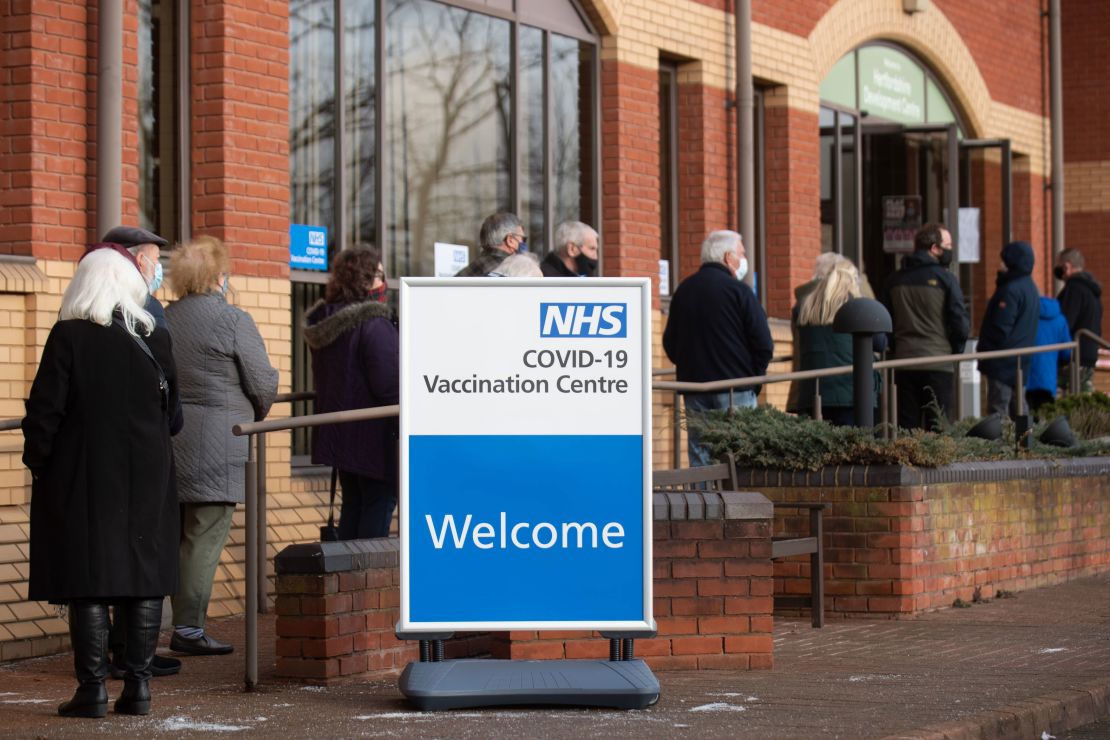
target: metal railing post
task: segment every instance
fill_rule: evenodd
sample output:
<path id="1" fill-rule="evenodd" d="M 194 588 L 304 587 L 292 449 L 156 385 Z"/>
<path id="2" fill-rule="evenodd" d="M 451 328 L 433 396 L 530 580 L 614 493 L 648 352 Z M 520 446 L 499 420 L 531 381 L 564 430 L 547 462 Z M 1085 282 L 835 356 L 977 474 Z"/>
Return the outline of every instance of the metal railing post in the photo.
<path id="1" fill-rule="evenodd" d="M 246 556 L 247 560 L 246 577 L 246 649 L 245 690 L 249 692 L 255 689 L 258 677 L 258 649 L 257 642 L 258 620 L 258 591 L 256 587 L 259 567 L 259 556 L 257 547 L 258 533 L 258 499 L 256 458 L 253 435 L 248 435 L 248 458 L 245 465 L 246 541 Z"/>
<path id="2" fill-rule="evenodd" d="M 816 421 L 823 421 L 823 416 L 822 405 L 820 393 L 820 378 L 814 378 L 815 388 L 813 406 L 813 416 Z"/>
<path id="3" fill-rule="evenodd" d="M 1072 351 L 1070 366 L 1070 391 L 1072 395 L 1079 394 L 1082 390 L 1081 386 L 1080 353 L 1080 340 L 1078 336 L 1075 340 L 1075 346 Z"/>
<path id="4" fill-rule="evenodd" d="M 675 390 L 674 394 L 673 417 L 673 449 L 672 456 L 674 468 L 681 468 L 681 413 L 680 404 L 681 394 Z"/>
<path id="5" fill-rule="evenodd" d="M 734 389 L 730 387 L 728 391 L 729 395 L 729 408 L 728 406 L 729 414 L 733 412 L 735 407 L 734 396 Z"/>
<path id="6" fill-rule="evenodd" d="M 1024 414 L 1024 381 L 1022 363 L 1022 357 L 1016 357 L 1016 378 L 1014 391 L 1015 415 L 1020 416 Z"/>
<path id="7" fill-rule="evenodd" d="M 890 439 L 895 440 L 898 438 L 897 410 L 898 406 L 897 393 L 897 385 L 895 379 L 895 373 L 891 370 L 890 399 L 889 403 L 891 416 L 890 435 Z"/>
<path id="8" fill-rule="evenodd" d="M 258 568 L 257 587 L 258 613 L 264 614 L 268 612 L 267 587 L 267 508 L 266 437 L 265 433 L 256 434 L 257 446 L 256 482 L 258 493 L 257 544 Z"/>

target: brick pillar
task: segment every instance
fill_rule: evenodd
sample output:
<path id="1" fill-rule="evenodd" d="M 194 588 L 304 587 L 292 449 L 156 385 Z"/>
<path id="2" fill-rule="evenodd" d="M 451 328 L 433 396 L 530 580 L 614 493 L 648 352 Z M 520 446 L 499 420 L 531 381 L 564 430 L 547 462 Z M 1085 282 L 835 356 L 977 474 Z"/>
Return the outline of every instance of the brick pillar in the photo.
<path id="1" fill-rule="evenodd" d="M 634 653 L 655 669 L 752 669 L 773 667 L 772 641 L 773 582 L 771 556 L 772 505 L 762 494 L 730 492 L 663 493 L 654 495 L 654 615 L 659 630 L 656 638 L 636 640 Z M 608 642 L 597 633 L 566 631 L 513 631 L 493 634 L 490 648 L 494 657 L 517 659 L 602 659 L 608 656 Z"/>
<path id="2" fill-rule="evenodd" d="M 325 543 L 291 544 L 275 557 L 275 568 L 277 573 L 276 634 L 277 675 L 325 684 L 352 678 L 379 678 L 397 675 L 407 663 L 418 659 L 418 643 L 398 641 L 394 635 L 394 627 L 399 616 L 398 542 L 392 538 Z"/>
<path id="3" fill-rule="evenodd" d="M 95 91 L 96 87 L 95 10 L 76 0 L 23 3 L 6 0 L 0 3 L 0 116 L 0 254 L 32 255 L 41 259 L 77 260 L 91 236 L 92 189 L 95 178 L 88 162 L 95 159 Z"/>
<path id="4" fill-rule="evenodd" d="M 779 88 L 765 97 L 765 157 L 766 224 L 768 293 L 767 312 L 770 317 L 789 319 L 793 299 L 793 288 L 811 279 L 814 262 L 821 250 L 820 229 L 820 190 L 819 127 L 817 114 L 787 106 L 785 89 Z"/>
<path id="5" fill-rule="evenodd" d="M 727 95 L 725 91 L 698 83 L 680 81 L 678 88 L 678 183 L 680 263 L 677 267 L 680 280 L 699 270 L 701 244 L 710 231 L 728 228 L 736 229 L 734 180 L 732 171 L 735 165 L 725 153 L 735 150 L 730 124 L 735 114 L 726 110 Z M 746 246 L 754 244 L 750 236 L 744 234 Z"/>
<path id="6" fill-rule="evenodd" d="M 610 276 L 635 277 L 650 276 L 653 280 L 653 302 L 658 307 L 658 261 L 661 226 L 660 217 L 658 71 L 611 60 L 603 60 L 601 102 L 604 247 L 605 273 Z"/>
<path id="7" fill-rule="evenodd" d="M 192 110 L 193 232 L 213 235 L 229 243 L 235 275 L 288 277 L 289 172 L 288 159 L 288 6 L 284 3 L 258 3 L 247 0 L 193 0 Z"/>

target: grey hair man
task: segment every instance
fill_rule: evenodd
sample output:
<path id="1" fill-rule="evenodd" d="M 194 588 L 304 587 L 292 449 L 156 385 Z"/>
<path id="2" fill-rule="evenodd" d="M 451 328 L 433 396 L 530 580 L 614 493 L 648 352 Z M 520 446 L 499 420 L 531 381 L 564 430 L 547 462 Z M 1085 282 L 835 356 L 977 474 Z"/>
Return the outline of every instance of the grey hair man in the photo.
<path id="1" fill-rule="evenodd" d="M 596 275 L 598 264 L 598 232 L 590 226 L 580 221 L 567 221 L 559 224 L 555 232 L 553 249 L 539 265 L 545 277 L 591 277 Z"/>
<path id="2" fill-rule="evenodd" d="M 521 221 L 515 214 L 507 212 L 498 212 L 487 217 L 480 226 L 479 239 L 480 252 L 477 257 L 455 275 L 458 277 L 482 277 L 493 271 L 507 256 L 522 252 L 527 252 L 526 232 Z"/>
<path id="3" fill-rule="evenodd" d="M 168 245 L 168 241 L 159 235 L 138 227 L 116 226 L 102 236 L 101 242 L 117 244 L 127 249 L 135 256 L 140 272 L 147 284 L 149 294 L 144 308 L 155 318 L 156 325 L 165 328 L 166 322 L 162 304 L 152 296 L 162 284 L 162 267 L 159 260 L 160 248 Z"/>
<path id="4" fill-rule="evenodd" d="M 747 271 L 747 262 L 741 235 L 734 231 L 722 230 L 711 233 L 702 244 L 700 269 L 681 283 L 672 297 L 669 316 L 663 336 L 664 351 L 676 367 L 679 382 L 704 382 L 764 375 L 773 354 L 773 344 L 766 315 L 750 287 L 742 281 Z M 730 406 L 729 391 L 684 395 L 687 416 L 692 416 L 713 409 L 724 409 Z M 688 448 L 691 466 L 708 465 L 712 456 L 695 429 L 691 428 L 688 434 Z M 755 408 L 759 386 L 738 389 L 733 395 L 733 405 Z"/>

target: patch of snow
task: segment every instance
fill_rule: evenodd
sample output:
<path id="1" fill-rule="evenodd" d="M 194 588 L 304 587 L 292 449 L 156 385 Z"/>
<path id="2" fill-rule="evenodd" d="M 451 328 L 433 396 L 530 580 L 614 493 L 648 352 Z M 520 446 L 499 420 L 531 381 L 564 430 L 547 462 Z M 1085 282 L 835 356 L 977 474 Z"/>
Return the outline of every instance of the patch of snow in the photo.
<path id="1" fill-rule="evenodd" d="M 718 711 L 741 712 L 746 711 L 746 707 L 730 704 L 723 702 L 712 703 L 693 707 L 688 711 L 695 712 L 707 712 Z"/>
<path id="2" fill-rule="evenodd" d="M 278 704 L 274 704 L 273 707 L 277 708 L 290 707 L 295 706 L 291 703 L 280 703 Z"/>
<path id="3" fill-rule="evenodd" d="M 162 729 L 166 731 L 223 732 L 235 732 L 250 729 L 246 726 L 226 725 L 214 723 L 194 721 L 187 717 L 179 716 L 173 716 L 159 723 Z"/>
<path id="4" fill-rule="evenodd" d="M 673 727 L 676 728 L 689 728 L 690 726 L 691 725 L 683 724 L 674 724 Z"/>
<path id="5" fill-rule="evenodd" d="M 307 685 L 299 688 L 303 691 L 318 693 L 326 692 L 326 687 L 322 686 Z"/>
<path id="6" fill-rule="evenodd" d="M 1041 740 L 1056 740 L 1056 736 L 1050 734 L 1046 731 L 1042 731 Z"/>
<path id="7" fill-rule="evenodd" d="M 735 692 L 715 692 L 707 694 L 708 696 L 723 697 L 737 697 L 742 694 Z"/>
<path id="8" fill-rule="evenodd" d="M 41 704 L 51 702 L 47 699 L 6 699 L 0 700 L 0 704 Z"/>
<path id="9" fill-rule="evenodd" d="M 1046 648 L 1039 651 L 1040 654 L 1049 654 L 1054 653 L 1063 652 L 1067 651 L 1067 648 Z"/>

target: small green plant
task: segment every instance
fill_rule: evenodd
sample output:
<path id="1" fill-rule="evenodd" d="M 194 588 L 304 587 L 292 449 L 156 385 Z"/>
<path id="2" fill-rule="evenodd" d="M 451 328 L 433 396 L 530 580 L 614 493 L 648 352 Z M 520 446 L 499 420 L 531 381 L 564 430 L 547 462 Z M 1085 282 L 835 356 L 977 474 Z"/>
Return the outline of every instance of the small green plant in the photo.
<path id="1" fill-rule="evenodd" d="M 960 598 L 956 598 L 952 605 L 955 608 L 972 608 L 972 603 L 965 601 Z"/>
<path id="2" fill-rule="evenodd" d="M 1061 415 L 1067 416 L 1069 425 L 1075 434 L 1082 439 L 1094 439 L 1110 435 L 1110 395 L 1096 391 L 1067 396 L 1038 408 L 1037 415 L 1041 420 L 1049 421 Z"/>
<path id="3" fill-rule="evenodd" d="M 977 420 L 964 420 L 939 433 L 921 431 L 903 432 L 897 439 L 887 440 L 876 437 L 873 431 L 852 427 L 836 427 L 824 422 L 793 416 L 769 407 L 754 409 L 735 409 L 731 411 L 714 411 L 688 416 L 686 426 L 698 432 L 711 451 L 720 459 L 732 452 L 740 468 L 815 471 L 831 465 L 899 465 L 917 467 L 937 467 L 957 462 L 1035 458 L 1048 458 L 1110 454 L 1110 442 L 1083 442 L 1073 448 L 1057 448 L 1039 444 L 1036 440 L 1042 427 L 1034 429 L 1029 449 L 1016 449 L 1013 423 L 1004 422 L 1002 439 L 993 441 L 967 437 L 966 432 Z"/>
<path id="4" fill-rule="evenodd" d="M 1000 590 L 995 593 L 995 598 L 1000 599 L 1012 599 L 1017 598 L 1017 593 L 1012 591 L 1006 590 Z"/>

